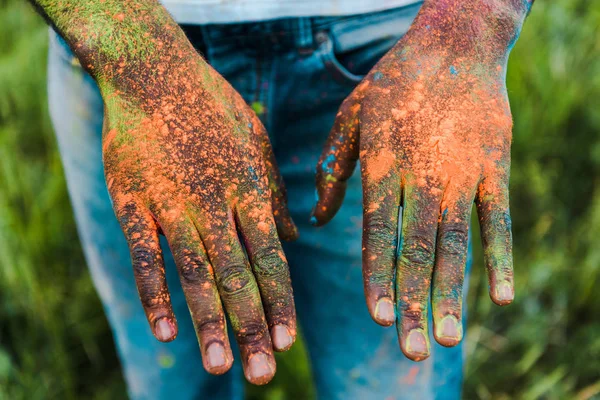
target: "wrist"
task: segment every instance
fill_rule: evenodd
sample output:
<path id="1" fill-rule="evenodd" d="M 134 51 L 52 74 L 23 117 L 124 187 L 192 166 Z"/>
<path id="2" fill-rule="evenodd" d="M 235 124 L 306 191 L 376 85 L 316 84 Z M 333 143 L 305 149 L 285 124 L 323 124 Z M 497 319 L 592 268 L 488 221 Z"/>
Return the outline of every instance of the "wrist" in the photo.
<path id="1" fill-rule="evenodd" d="M 427 38 L 423 45 L 430 48 L 436 48 L 459 57 L 465 57 L 482 63 L 491 62 L 495 64 L 507 60 L 508 55 L 518 36 L 526 16 L 534 0 L 425 0 L 421 10 L 413 25 L 414 30 L 418 31 L 418 36 Z"/>
<path id="2" fill-rule="evenodd" d="M 76 3 L 59 0 L 36 0 L 35 4 L 53 24 L 70 46 L 82 65 L 98 82 L 101 88 L 104 84 L 113 82 L 123 76 L 130 76 L 146 69 L 159 74 L 170 66 L 190 61 L 197 54 L 183 32 L 162 6 L 154 0 L 132 0 L 128 1 L 114 0 L 92 0 Z"/>

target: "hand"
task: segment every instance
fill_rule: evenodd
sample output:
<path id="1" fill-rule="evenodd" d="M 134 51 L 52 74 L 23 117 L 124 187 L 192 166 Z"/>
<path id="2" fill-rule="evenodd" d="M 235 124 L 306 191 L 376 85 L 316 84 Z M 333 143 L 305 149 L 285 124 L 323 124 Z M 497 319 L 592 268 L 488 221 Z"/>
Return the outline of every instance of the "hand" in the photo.
<path id="1" fill-rule="evenodd" d="M 514 0 L 499 0 L 464 2 L 457 0 L 427 0 L 408 34 L 375 66 L 364 80 L 342 104 L 317 168 L 318 201 L 313 213 L 318 225 L 328 222 L 341 206 L 346 186 L 358 159 L 361 163 L 364 210 L 363 233 L 363 266 L 364 286 L 369 312 L 377 323 L 388 327 L 396 321 L 401 349 L 408 358 L 419 361 L 429 357 L 428 309 L 431 295 L 435 339 L 442 345 L 455 346 L 462 338 L 462 294 L 472 203 L 477 205 L 492 300 L 499 305 L 509 304 L 514 298 L 511 227 L 508 190 L 512 121 L 505 84 L 506 65 L 510 44 L 515 41 L 526 12 L 525 3 Z M 398 232 L 400 206 L 402 207 L 400 244 Z M 514 11 L 505 3 L 515 3 Z"/>
<path id="2" fill-rule="evenodd" d="M 177 328 L 166 282 L 159 233 L 164 233 L 172 250 L 199 340 L 205 369 L 214 375 L 228 371 L 233 361 L 223 309 L 227 311 L 240 348 L 246 377 L 251 383 L 264 384 L 276 373 L 273 351 L 285 351 L 293 344 L 296 334 L 295 310 L 287 263 L 278 238 L 293 239 L 298 234 L 286 208 L 285 193 L 264 126 L 233 88 L 197 55 L 185 38 L 178 38 L 149 61 L 129 60 L 115 69 L 107 67 L 98 79 L 106 106 L 103 147 L 106 180 L 115 210 L 130 247 L 137 286 L 149 323 L 157 339 L 167 342 L 175 339 Z"/>

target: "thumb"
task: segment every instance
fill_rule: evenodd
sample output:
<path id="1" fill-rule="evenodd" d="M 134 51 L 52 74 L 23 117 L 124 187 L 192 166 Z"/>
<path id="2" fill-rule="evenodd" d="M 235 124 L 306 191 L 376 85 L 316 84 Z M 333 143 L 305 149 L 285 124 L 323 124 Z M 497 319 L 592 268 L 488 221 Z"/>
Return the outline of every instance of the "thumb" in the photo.
<path id="1" fill-rule="evenodd" d="M 359 117 L 360 105 L 353 96 L 349 96 L 342 104 L 338 112 L 334 125 L 326 142 L 316 170 L 316 190 L 317 202 L 312 212 L 311 221 L 313 225 L 320 226 L 325 224 L 331 220 L 342 205 L 348 181 L 354 171 L 359 154 Z"/>

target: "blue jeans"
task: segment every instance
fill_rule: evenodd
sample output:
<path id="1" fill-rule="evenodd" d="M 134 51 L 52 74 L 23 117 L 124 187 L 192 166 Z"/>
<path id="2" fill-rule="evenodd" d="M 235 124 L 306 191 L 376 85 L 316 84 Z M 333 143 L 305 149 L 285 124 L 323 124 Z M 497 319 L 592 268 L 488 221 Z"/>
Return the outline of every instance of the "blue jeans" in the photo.
<path id="1" fill-rule="evenodd" d="M 270 134 L 273 147 L 288 189 L 290 210 L 300 230 L 300 240 L 284 245 L 292 276 L 300 325 L 307 346 L 319 399 L 459 399 L 461 390 L 463 355 L 462 347 L 444 348 L 435 344 L 430 358 L 420 363 L 408 361 L 399 350 L 395 328 L 381 328 L 371 320 L 364 301 L 361 272 L 361 226 L 362 216 L 360 178 L 358 173 L 350 180 L 344 205 L 334 220 L 321 229 L 309 225 L 309 214 L 314 203 L 314 169 L 339 105 L 372 66 L 408 29 L 419 8 L 418 4 L 382 12 L 346 17 L 294 18 L 247 24 L 183 26 L 191 41 L 213 66 L 254 106 Z M 180 326 L 178 339 L 165 345 L 156 341 L 149 328 L 135 287 L 127 245 L 113 212 L 104 180 L 101 153 L 102 100 L 95 82 L 81 68 L 64 42 L 52 31 L 49 59 L 49 88 L 50 110 L 58 140 L 81 240 L 92 276 L 113 330 L 130 396 L 135 399 L 197 398 L 238 399 L 243 397 L 243 376 L 238 361 L 229 373 L 216 377 L 204 373 L 196 338 L 168 247 L 164 244 L 168 280 L 173 304 Z"/>

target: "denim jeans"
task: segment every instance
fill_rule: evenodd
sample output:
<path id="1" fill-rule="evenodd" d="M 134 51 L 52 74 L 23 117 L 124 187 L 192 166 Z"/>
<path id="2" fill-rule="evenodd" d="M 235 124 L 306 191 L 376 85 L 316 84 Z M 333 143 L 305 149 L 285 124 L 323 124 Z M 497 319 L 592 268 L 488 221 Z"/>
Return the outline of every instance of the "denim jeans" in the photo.
<path id="1" fill-rule="evenodd" d="M 276 156 L 288 189 L 290 210 L 299 228 L 300 240 L 284 246 L 290 266 L 300 325 L 307 346 L 319 399 L 456 399 L 460 397 L 463 361 L 463 347 L 445 348 L 435 344 L 430 359 L 417 364 L 405 358 L 400 351 L 395 328 L 381 328 L 371 320 L 364 301 L 361 272 L 362 203 L 359 172 L 350 180 L 344 204 L 336 217 L 326 226 L 317 229 L 309 224 L 309 214 L 314 203 L 314 170 L 323 145 L 341 102 L 375 63 L 408 29 L 420 6 L 416 4 L 382 12 L 345 17 L 293 18 L 246 24 L 183 26 L 192 43 L 256 110 L 269 132 Z M 101 155 L 102 100 L 95 82 L 81 68 L 63 40 L 51 31 L 48 78 L 50 110 L 57 137 L 81 240 L 92 276 L 113 330 L 130 396 L 135 399 L 238 399 L 243 397 L 243 377 L 239 362 L 224 376 L 211 376 L 204 372 L 195 334 L 167 245 L 163 243 L 172 300 L 180 329 L 176 341 L 166 344 L 156 341 L 149 328 L 135 287 L 128 249 L 112 209 L 103 174 Z"/>

